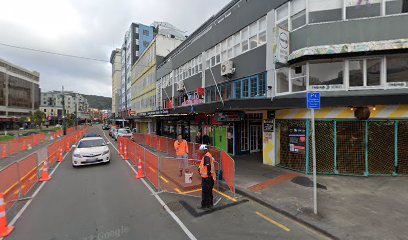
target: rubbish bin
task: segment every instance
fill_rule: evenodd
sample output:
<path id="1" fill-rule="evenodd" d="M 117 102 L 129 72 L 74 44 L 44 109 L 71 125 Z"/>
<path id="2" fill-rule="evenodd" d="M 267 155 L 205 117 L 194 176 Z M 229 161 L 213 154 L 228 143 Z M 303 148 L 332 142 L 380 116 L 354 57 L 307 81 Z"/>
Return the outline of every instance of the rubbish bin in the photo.
<path id="1" fill-rule="evenodd" d="M 191 172 L 185 172 L 185 183 L 192 183 L 192 180 L 193 172 L 189 173 Z"/>

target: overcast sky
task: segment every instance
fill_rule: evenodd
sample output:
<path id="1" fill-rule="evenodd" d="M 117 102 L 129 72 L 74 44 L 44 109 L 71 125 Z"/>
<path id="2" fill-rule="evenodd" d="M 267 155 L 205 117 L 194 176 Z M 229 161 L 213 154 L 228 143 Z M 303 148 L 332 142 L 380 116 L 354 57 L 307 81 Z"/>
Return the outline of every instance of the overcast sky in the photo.
<path id="1" fill-rule="evenodd" d="M 121 46 L 124 34 L 132 21 L 149 25 L 154 21 L 164 21 L 169 22 L 189 34 L 197 28 L 206 20 L 227 4 L 230 0 L 90 0 L 13 0 L 9 1 L 2 1 L 0 19 L 0 43 L 87 57 L 108 60 L 113 49 Z M 69 58 L 10 48 L 0 45 L 0 58 L 31 70 L 40 72 L 40 84 L 43 91 L 58 90 L 64 85 L 65 89 L 87 94 L 111 96 L 111 64 L 107 63 Z"/>

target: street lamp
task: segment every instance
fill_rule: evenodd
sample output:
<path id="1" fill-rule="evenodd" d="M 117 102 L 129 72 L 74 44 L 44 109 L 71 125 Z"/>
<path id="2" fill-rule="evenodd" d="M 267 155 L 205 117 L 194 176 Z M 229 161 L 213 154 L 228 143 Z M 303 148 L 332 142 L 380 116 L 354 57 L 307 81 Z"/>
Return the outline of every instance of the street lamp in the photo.
<path id="1" fill-rule="evenodd" d="M 64 87 L 65 86 L 62 86 L 62 90 L 61 92 L 62 96 L 62 100 L 63 114 L 62 118 L 63 122 L 63 135 L 66 135 L 66 118 L 65 103 Z"/>

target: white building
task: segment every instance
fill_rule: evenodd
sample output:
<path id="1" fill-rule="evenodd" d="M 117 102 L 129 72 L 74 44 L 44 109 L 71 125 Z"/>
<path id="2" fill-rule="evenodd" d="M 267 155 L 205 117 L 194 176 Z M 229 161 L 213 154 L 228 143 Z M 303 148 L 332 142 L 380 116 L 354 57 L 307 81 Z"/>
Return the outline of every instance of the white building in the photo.
<path id="1" fill-rule="evenodd" d="M 52 117 L 59 119 L 61 119 L 63 114 L 63 110 L 62 93 L 59 91 L 50 91 L 41 93 L 41 101 L 40 110 L 44 112 L 47 118 Z M 66 91 L 68 92 L 64 92 L 65 100 L 65 108 L 67 114 L 76 113 L 77 111 L 77 116 L 81 119 L 89 119 L 89 113 L 88 109 L 89 107 L 87 99 L 80 94 L 70 91 Z"/>

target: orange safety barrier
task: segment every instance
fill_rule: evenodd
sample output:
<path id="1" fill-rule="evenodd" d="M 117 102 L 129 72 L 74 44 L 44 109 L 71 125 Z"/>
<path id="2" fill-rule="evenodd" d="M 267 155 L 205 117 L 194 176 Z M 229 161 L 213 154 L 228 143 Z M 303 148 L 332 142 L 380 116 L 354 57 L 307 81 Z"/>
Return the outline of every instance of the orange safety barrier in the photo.
<path id="1" fill-rule="evenodd" d="M 222 161 L 223 177 L 225 180 L 225 181 L 229 187 L 232 192 L 235 193 L 235 163 L 233 159 L 226 153 L 223 151 L 221 152 L 222 156 L 221 157 Z"/>
<path id="2" fill-rule="evenodd" d="M 158 161 L 159 163 L 158 156 L 157 156 L 151 152 L 145 149 L 144 154 L 145 152 L 145 174 L 146 176 L 153 185 L 158 189 Z"/>
<path id="3" fill-rule="evenodd" d="M 7 222 L 6 212 L 6 208 L 4 198 L 4 194 L 0 192 L 0 237 L 5 237 L 9 235 L 14 229 L 14 227 L 13 226 L 9 226 Z"/>
<path id="4" fill-rule="evenodd" d="M 18 162 L 19 171 L 20 179 L 20 188 L 21 194 L 26 195 L 38 180 L 38 173 L 37 168 L 38 156 L 35 152 L 22 160 Z"/>
<path id="5" fill-rule="evenodd" d="M 15 203 L 18 200 L 19 196 L 19 190 L 18 192 L 19 182 L 18 171 L 19 171 L 17 162 L 15 162 L 0 171 L 0 192 L 4 193 L 4 196 L 6 204 L 6 210 L 10 209 Z"/>

